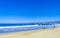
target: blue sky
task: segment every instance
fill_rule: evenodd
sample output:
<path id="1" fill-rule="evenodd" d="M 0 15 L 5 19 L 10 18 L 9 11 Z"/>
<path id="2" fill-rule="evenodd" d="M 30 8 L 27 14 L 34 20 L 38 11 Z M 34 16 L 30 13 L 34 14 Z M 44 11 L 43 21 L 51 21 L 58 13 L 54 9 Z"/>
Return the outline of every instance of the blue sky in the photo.
<path id="1" fill-rule="evenodd" d="M 0 23 L 16 23 L 29 22 L 35 22 L 46 21 L 44 20 L 48 21 L 52 21 L 51 20 L 53 21 L 60 20 L 60 0 L 0 0 Z"/>

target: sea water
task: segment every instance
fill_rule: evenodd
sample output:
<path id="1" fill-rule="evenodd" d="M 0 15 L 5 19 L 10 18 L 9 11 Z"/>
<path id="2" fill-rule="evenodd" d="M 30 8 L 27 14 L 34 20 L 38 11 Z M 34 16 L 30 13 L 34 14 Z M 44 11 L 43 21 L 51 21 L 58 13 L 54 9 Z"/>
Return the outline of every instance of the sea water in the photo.
<path id="1" fill-rule="evenodd" d="M 34 24 L 28 25 L 30 24 L 26 25 L 17 25 L 13 26 L 15 25 L 11 25 L 7 24 L 9 25 L 6 24 L 5 26 L 1 25 L 0 28 L 0 33 L 4 33 L 15 32 L 20 32 L 30 30 L 36 30 L 46 28 L 51 28 L 55 25 L 50 24 L 52 25 L 47 24 L 49 25 L 44 25 Z"/>

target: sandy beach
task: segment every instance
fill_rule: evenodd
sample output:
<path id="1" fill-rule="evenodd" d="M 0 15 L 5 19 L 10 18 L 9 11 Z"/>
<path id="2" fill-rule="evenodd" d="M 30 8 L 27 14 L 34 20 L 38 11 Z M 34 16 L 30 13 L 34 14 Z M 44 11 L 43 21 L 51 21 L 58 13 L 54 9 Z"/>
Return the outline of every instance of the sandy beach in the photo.
<path id="1" fill-rule="evenodd" d="M 0 38 L 60 38 L 60 28 L 59 27 L 57 28 L 52 28 L 39 30 L 34 30 L 21 32 L 9 33 L 4 34 L 0 34 Z"/>

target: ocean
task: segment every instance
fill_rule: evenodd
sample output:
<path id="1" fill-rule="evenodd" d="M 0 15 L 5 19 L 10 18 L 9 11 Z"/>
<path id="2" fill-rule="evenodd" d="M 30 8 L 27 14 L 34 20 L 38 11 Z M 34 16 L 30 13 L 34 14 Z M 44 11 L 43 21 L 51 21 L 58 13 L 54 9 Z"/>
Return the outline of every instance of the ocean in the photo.
<path id="1" fill-rule="evenodd" d="M 43 25 L 35 24 L 0 24 L 0 34 L 3 33 L 15 32 L 19 32 L 31 30 L 35 30 L 47 28 L 51 28 L 55 25 L 51 24 L 41 24 Z"/>

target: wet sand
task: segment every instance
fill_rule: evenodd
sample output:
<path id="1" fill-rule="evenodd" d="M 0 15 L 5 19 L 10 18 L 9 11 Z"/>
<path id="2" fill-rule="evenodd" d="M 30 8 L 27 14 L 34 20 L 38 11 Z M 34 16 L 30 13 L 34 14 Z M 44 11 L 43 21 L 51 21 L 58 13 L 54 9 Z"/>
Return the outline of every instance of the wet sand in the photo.
<path id="1" fill-rule="evenodd" d="M 0 34 L 0 38 L 60 38 L 60 28 L 59 27 L 57 28 L 52 28 L 39 30 L 34 30 L 21 32 L 10 33 L 4 34 Z"/>

